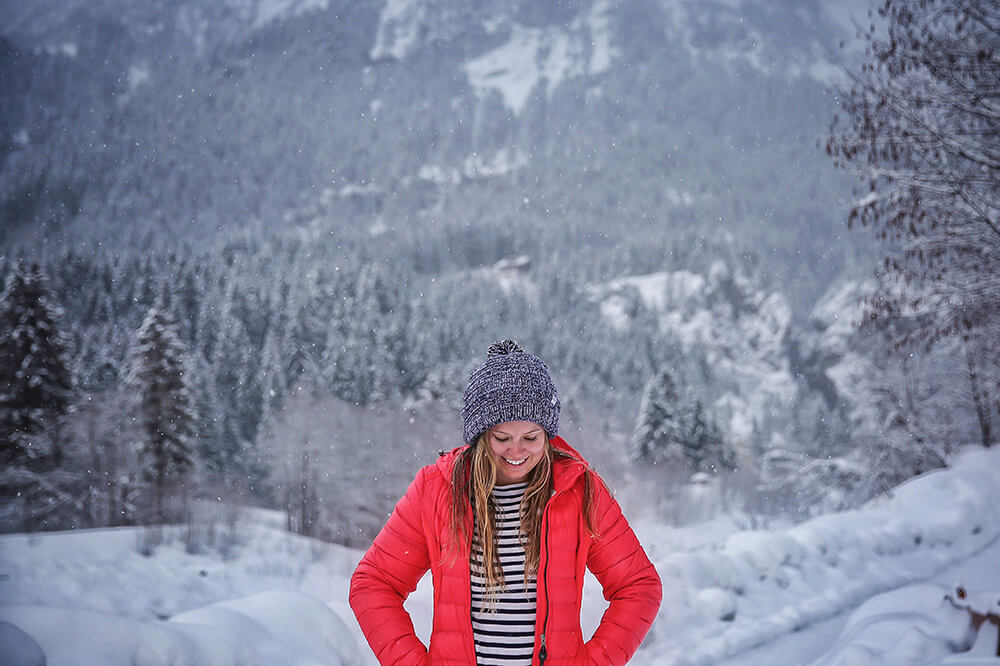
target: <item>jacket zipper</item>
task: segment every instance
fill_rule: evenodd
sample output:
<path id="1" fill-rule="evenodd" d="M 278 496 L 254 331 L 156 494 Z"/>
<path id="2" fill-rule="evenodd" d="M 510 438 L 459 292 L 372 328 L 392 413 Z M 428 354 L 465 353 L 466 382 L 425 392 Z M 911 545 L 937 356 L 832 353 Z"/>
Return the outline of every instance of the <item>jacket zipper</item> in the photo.
<path id="1" fill-rule="evenodd" d="M 540 637 L 540 646 L 538 654 L 539 662 L 540 666 L 544 665 L 547 658 L 546 637 L 546 633 L 549 611 L 548 578 L 547 573 L 549 561 L 549 524 L 546 515 L 549 507 L 557 495 L 563 491 L 553 492 L 543 511 L 543 516 L 544 532 L 543 539 L 545 546 L 545 565 L 543 569 L 543 587 L 545 602 L 545 610 Z M 471 598 L 471 571 L 467 581 L 467 598 Z M 473 654 L 475 654 L 475 646 L 473 640 Z M 471 511 L 471 500 L 470 502 L 470 513 Z"/>
<path id="2" fill-rule="evenodd" d="M 546 636 L 547 623 L 549 612 L 548 578 L 547 574 L 550 552 L 548 540 L 549 530 L 549 524 L 546 518 L 543 540 L 546 548 L 545 552 L 546 558 L 543 574 L 543 586 L 545 601 L 545 614 L 543 619 L 541 635 L 540 634 L 539 664 L 543 665 L 547 657 Z"/>
<path id="3" fill-rule="evenodd" d="M 544 528 L 543 540 L 545 547 L 545 565 L 542 572 L 544 580 L 543 586 L 545 602 L 545 610 L 540 637 L 540 646 L 538 654 L 539 662 L 540 666 L 542 666 L 547 658 L 546 638 L 546 634 L 549 610 L 548 578 L 547 573 L 550 555 L 549 540 L 549 523 L 547 518 L 547 514 L 549 507 L 553 502 L 557 495 L 561 494 L 562 490 L 553 493 L 546 505 L 543 512 L 543 530 Z"/>

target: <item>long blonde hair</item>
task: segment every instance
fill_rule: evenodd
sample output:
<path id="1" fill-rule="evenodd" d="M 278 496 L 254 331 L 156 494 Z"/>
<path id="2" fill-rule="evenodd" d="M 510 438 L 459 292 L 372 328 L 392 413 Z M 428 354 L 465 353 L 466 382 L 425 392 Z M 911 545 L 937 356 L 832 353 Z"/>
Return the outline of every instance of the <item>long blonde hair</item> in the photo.
<path id="1" fill-rule="evenodd" d="M 470 508 L 482 549 L 482 565 L 486 586 L 486 598 L 491 601 L 495 600 L 497 591 L 504 588 L 505 583 L 498 553 L 496 522 L 496 507 L 492 492 L 496 484 L 496 467 L 490 448 L 488 430 L 459 455 L 452 472 L 452 491 L 451 534 L 455 553 L 460 552 L 459 545 L 471 541 L 468 516 Z M 528 484 L 520 505 L 520 540 L 525 552 L 524 583 L 528 582 L 537 575 L 541 551 L 541 525 L 543 510 L 553 491 L 552 462 L 555 457 L 566 458 L 582 462 L 572 454 L 552 446 L 546 433 L 545 440 L 545 454 L 528 475 Z M 583 497 L 583 510 L 588 531 L 593 537 L 597 537 L 592 511 L 594 472 L 587 466 Z"/>

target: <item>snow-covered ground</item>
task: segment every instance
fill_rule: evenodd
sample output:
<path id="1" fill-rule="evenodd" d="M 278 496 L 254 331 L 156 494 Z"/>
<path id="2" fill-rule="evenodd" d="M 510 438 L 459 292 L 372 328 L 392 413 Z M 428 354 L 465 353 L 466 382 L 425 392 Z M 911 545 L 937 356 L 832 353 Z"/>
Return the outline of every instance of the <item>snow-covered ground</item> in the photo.
<path id="1" fill-rule="evenodd" d="M 127 528 L 32 535 L 8 535 L 0 538 L 0 664 L 131 665 L 189 664 L 198 666 L 271 664 L 308 665 L 367 664 L 357 644 L 356 627 L 346 601 L 349 577 L 361 553 L 282 532 L 277 515 L 253 510 L 240 528 L 242 543 L 225 559 L 216 551 L 188 554 L 179 534 L 148 557 L 139 552 L 146 535 L 139 529 Z M 14 661 L 8 651 L 19 649 L 31 655 L 31 642 L 46 655 L 47 661 Z M 16 641 L 10 625 L 27 634 Z"/>
<path id="2" fill-rule="evenodd" d="M 793 527 L 740 532 L 725 518 L 688 528 L 670 528 L 644 520 L 634 525 L 664 581 L 664 603 L 650 636 L 633 661 L 637 664 L 880 664 L 996 663 L 996 627 L 984 625 L 973 653 L 953 654 L 970 640 L 968 615 L 943 600 L 959 583 L 968 588 L 972 603 L 1000 611 L 1000 527 L 995 508 L 1000 505 L 1000 451 L 975 449 L 960 456 L 952 468 L 923 475 L 859 510 L 822 516 Z M 143 534 L 134 528 L 0 537 L 0 664 L 100 665 L 374 664 L 346 603 L 349 577 L 361 553 L 283 533 L 277 515 L 247 511 L 239 525 L 240 542 L 225 559 L 215 551 L 187 554 L 180 537 L 158 547 L 148 557 L 139 553 Z M 419 634 L 426 640 L 430 626 L 431 592 L 427 577 L 407 602 Z M 593 631 L 605 606 L 597 582 L 589 578 L 585 589 L 584 630 Z"/>
<path id="3" fill-rule="evenodd" d="M 648 649 L 636 659 L 636 663 L 711 664 L 831 619 L 884 592 L 933 578 L 949 568 L 989 549 L 996 554 L 1000 528 L 995 507 L 1000 506 L 1000 450 L 968 449 L 950 469 L 931 472 L 899 486 L 890 497 L 879 498 L 858 510 L 824 515 L 787 529 L 739 532 L 717 542 L 688 550 L 668 530 L 637 526 L 663 580 L 665 597 Z M 964 581 L 971 590 L 1000 591 L 985 571 Z M 942 595 L 936 592 L 930 603 L 939 604 Z"/>
<path id="4" fill-rule="evenodd" d="M 980 642 L 972 652 L 953 654 L 949 663 L 935 657 L 934 653 L 947 654 L 954 649 L 949 643 L 961 644 L 969 627 L 969 616 L 956 610 L 945 599 L 946 594 L 954 598 L 956 586 L 963 585 L 978 591 L 974 607 L 983 610 L 992 605 L 993 612 L 1000 611 L 1000 540 L 995 542 L 972 557 L 940 571 L 927 581 L 904 586 L 869 598 L 858 608 L 815 623 L 763 645 L 719 662 L 721 666 L 790 666 L 794 664 L 873 666 L 880 664 L 1000 663 L 1000 659 L 983 662 L 973 661 L 984 648 L 995 657 L 998 637 L 995 629 L 983 628 L 979 634 Z"/>

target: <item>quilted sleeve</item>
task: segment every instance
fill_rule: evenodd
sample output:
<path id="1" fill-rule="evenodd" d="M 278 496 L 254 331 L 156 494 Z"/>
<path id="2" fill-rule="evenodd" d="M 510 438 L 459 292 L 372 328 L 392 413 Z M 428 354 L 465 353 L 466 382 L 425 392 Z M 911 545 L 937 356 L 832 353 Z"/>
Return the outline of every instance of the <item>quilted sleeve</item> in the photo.
<path id="1" fill-rule="evenodd" d="M 357 567 L 351 579 L 349 602 L 372 650 L 381 665 L 421 666 L 427 662 L 427 649 L 416 636 L 411 618 L 403 607 L 403 602 L 413 590 L 430 565 L 424 527 L 424 498 L 428 469 L 424 467 L 417 475 Z"/>
<path id="2" fill-rule="evenodd" d="M 586 564 L 603 587 L 603 593 L 609 604 L 594 635 L 586 645 L 591 664 L 622 666 L 632 657 L 651 626 L 660 606 L 662 591 L 660 578 L 621 511 L 620 507 L 599 478 L 595 482 L 595 514 L 598 518 L 598 538 L 591 544 Z"/>

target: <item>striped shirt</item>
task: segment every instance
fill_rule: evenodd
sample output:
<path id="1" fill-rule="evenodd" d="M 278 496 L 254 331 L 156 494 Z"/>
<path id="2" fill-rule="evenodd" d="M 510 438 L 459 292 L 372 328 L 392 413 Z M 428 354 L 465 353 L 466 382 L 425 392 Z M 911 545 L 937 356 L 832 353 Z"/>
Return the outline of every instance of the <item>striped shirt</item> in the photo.
<path id="1" fill-rule="evenodd" d="M 528 484 L 527 482 L 495 487 L 492 494 L 495 502 L 498 552 L 505 585 L 496 592 L 495 606 L 491 607 L 485 593 L 485 580 L 481 564 L 483 556 L 478 529 L 474 529 L 470 568 L 471 572 L 472 624 L 478 666 L 530 666 L 534 645 L 536 606 L 536 581 L 533 576 L 526 585 L 524 581 L 525 552 L 520 540 L 520 503 Z"/>

